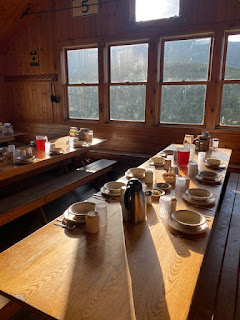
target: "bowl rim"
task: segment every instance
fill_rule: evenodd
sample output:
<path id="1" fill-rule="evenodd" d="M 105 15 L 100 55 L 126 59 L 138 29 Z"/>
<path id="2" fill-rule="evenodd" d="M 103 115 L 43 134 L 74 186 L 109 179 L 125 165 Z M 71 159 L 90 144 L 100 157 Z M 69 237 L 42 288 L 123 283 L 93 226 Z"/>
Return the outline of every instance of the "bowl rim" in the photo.
<path id="1" fill-rule="evenodd" d="M 178 210 L 174 211 L 171 215 L 172 218 L 181 225 L 188 227 L 195 227 L 203 225 L 205 222 L 206 224 L 206 219 L 204 215 L 198 212 L 196 212 L 191 210 L 185 209 L 181 209 L 183 210 Z M 187 212 L 185 211 L 190 212 L 201 217 L 202 221 L 203 222 L 193 224 L 189 223 L 186 223 L 181 221 L 176 218 L 176 214 L 180 212 Z"/>
<path id="2" fill-rule="evenodd" d="M 187 189 L 186 192 L 192 199 L 201 200 L 203 200 L 210 199 L 213 195 L 209 190 L 202 188 L 189 188 L 191 189 Z M 210 194 L 207 196 L 203 196 L 191 195 L 189 191 L 191 190 L 203 190 L 208 192 Z"/>
<path id="3" fill-rule="evenodd" d="M 87 201 L 82 201 L 84 202 L 76 202 L 69 206 L 68 211 L 71 214 L 77 216 L 86 216 L 86 213 L 79 213 L 75 212 L 72 210 L 74 206 L 78 205 L 82 204 L 80 205 L 84 204 L 93 205 L 94 207 L 94 209 L 89 210 L 89 211 L 93 211 L 93 210 L 95 211 L 95 203 Z M 86 211 L 85 209 L 84 211 Z"/>
<path id="4" fill-rule="evenodd" d="M 122 187 L 126 185 L 124 182 L 118 181 L 110 181 L 104 184 L 104 188 L 107 189 L 112 192 L 113 190 L 113 192 L 115 191 L 119 191 L 121 190 L 121 186 Z M 112 184 L 110 183 L 115 183 L 120 184 L 119 187 L 119 188 L 112 188 L 107 186 L 108 184 Z"/>

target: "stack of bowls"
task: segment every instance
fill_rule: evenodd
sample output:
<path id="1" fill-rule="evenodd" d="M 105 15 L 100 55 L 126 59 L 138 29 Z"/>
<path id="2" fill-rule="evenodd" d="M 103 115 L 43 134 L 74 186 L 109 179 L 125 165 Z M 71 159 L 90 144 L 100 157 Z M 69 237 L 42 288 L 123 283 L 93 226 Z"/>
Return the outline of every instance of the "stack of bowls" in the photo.
<path id="1" fill-rule="evenodd" d="M 75 224 L 76 225 L 80 224 L 85 223 L 85 219 L 88 212 L 93 211 L 95 211 L 95 204 L 90 202 L 79 202 L 72 204 L 64 213 L 64 217 L 65 221 L 71 224 Z"/>
<path id="2" fill-rule="evenodd" d="M 214 195 L 207 190 L 205 189 L 197 188 L 193 188 L 185 191 L 182 195 L 183 199 L 192 204 L 203 206 L 215 205 L 215 199 Z"/>
<path id="3" fill-rule="evenodd" d="M 105 183 L 105 185 L 101 188 L 101 192 L 105 195 L 107 195 L 113 197 L 119 197 L 121 193 L 121 187 L 125 186 L 125 183 L 116 181 L 110 181 L 112 182 Z"/>
<path id="4" fill-rule="evenodd" d="M 141 179 L 145 177 L 145 175 L 146 169 L 142 168 L 131 168 L 127 170 L 125 174 L 127 178 L 137 178 Z"/>
<path id="5" fill-rule="evenodd" d="M 197 212 L 192 211 L 188 210 L 179 210 L 172 213 L 167 220 L 169 225 L 174 229 L 181 232 L 189 234 L 198 234 L 206 231 L 208 227 L 207 225 L 205 216 Z"/>

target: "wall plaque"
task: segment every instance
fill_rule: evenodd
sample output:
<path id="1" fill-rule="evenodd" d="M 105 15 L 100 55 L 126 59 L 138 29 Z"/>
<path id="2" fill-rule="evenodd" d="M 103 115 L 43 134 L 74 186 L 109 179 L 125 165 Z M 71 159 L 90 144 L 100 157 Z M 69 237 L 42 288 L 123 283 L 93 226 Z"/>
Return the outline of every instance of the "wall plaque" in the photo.
<path id="1" fill-rule="evenodd" d="M 99 0 L 72 0 L 72 13 L 73 17 L 78 17 L 83 16 L 94 15 L 98 14 L 99 9 L 99 5 L 98 4 Z"/>

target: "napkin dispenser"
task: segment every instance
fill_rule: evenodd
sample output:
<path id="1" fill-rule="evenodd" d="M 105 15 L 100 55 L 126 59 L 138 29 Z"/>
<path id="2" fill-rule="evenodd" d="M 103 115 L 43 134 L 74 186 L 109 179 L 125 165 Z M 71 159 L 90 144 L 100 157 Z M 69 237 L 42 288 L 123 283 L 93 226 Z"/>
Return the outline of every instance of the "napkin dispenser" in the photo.
<path id="1" fill-rule="evenodd" d="M 123 219 L 127 222 L 133 223 L 135 224 L 145 220 L 146 216 L 146 203 L 145 196 L 142 190 L 142 185 L 141 181 L 135 178 L 131 178 L 133 179 L 130 179 L 125 190 L 122 202 Z"/>

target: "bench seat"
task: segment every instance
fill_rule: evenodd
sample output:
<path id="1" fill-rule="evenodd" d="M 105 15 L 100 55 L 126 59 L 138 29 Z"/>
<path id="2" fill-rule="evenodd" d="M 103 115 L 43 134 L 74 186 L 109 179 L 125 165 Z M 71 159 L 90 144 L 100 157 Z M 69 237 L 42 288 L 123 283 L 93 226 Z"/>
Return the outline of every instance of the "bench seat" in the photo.
<path id="1" fill-rule="evenodd" d="M 40 184 L 23 191 L 21 191 L 13 195 L 0 200 L 0 226 L 1 226 L 21 216 L 39 208 L 48 203 L 81 186 L 103 175 L 112 170 L 113 165 L 116 164 L 116 161 L 104 159 L 102 159 L 68 173 L 41 183 Z"/>
<path id="2" fill-rule="evenodd" d="M 206 253 L 204 257 L 194 294 L 188 317 L 188 319 L 200 320 L 201 319 L 207 320 L 216 319 L 224 319 L 231 320 L 240 319 L 240 284 L 239 280 L 240 274 L 239 270 L 240 262 L 240 173 L 230 173 L 230 176 L 226 188 L 221 207 L 215 219 Z"/>

